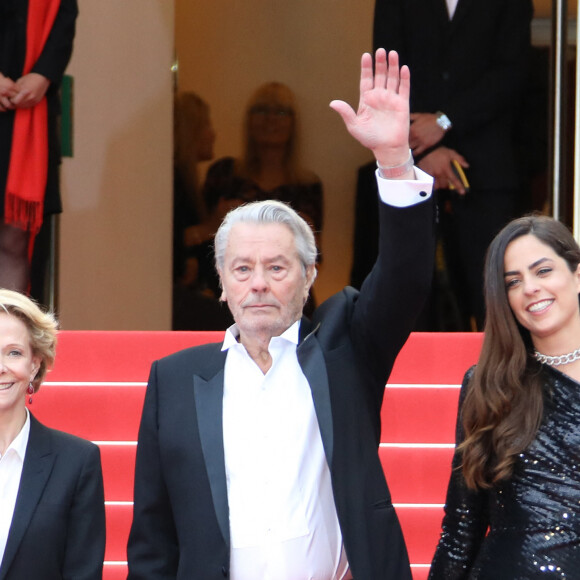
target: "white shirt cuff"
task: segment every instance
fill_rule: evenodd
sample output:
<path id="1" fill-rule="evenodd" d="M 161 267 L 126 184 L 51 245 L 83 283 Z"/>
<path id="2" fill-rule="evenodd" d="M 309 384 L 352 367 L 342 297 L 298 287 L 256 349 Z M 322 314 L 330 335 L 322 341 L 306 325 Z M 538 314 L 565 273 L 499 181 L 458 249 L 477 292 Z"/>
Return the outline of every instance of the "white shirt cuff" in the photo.
<path id="1" fill-rule="evenodd" d="M 382 201 L 387 204 L 396 207 L 408 207 L 429 199 L 432 192 L 433 178 L 423 171 L 414 166 L 416 180 L 408 180 L 386 179 L 381 177 L 378 170 L 375 172 L 378 186 L 379 194 Z"/>

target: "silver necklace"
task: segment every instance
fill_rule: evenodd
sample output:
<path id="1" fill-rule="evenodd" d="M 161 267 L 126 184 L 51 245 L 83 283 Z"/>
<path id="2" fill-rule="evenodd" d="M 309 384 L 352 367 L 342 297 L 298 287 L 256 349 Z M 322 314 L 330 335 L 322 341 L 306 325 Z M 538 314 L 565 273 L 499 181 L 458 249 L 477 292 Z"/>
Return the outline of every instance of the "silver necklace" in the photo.
<path id="1" fill-rule="evenodd" d="M 552 366 L 556 366 L 569 364 L 576 361 L 580 359 L 580 348 L 566 354 L 555 356 L 546 355 L 541 353 L 536 350 L 534 353 L 534 357 L 540 362 L 547 365 Z"/>

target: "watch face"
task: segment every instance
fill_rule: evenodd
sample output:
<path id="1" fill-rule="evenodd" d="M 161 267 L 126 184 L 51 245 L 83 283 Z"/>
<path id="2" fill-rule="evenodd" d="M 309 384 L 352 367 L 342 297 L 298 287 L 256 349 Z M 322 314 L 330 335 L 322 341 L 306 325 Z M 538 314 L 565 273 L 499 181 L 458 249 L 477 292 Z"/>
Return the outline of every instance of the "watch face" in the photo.
<path id="1" fill-rule="evenodd" d="M 449 118 L 444 113 L 440 113 L 436 120 L 437 124 L 445 131 L 449 130 L 452 126 L 452 124 Z"/>

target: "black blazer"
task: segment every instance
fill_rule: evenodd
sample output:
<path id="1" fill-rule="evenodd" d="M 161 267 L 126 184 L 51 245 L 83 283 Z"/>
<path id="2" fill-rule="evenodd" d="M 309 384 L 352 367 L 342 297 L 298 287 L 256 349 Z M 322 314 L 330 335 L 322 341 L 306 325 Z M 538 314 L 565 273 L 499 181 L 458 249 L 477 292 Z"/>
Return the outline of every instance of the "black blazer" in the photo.
<path id="1" fill-rule="evenodd" d="M 302 319 L 297 356 L 310 385 L 326 457 L 330 468 L 337 512 L 352 575 L 358 580 L 411 580 L 410 568 L 404 541 L 377 452 L 380 439 L 380 411 L 386 382 L 396 356 L 405 341 L 427 293 L 433 266 L 433 208 L 431 200 L 408 208 L 399 209 L 380 204 L 381 233 L 379 259 L 360 292 L 348 287 L 316 308 L 312 320 Z M 144 405 L 137 452 L 134 515 L 128 546 L 129 580 L 182 579 L 217 580 L 229 576 L 230 536 L 222 425 L 223 374 L 226 355 L 217 343 L 178 352 L 153 364 Z"/>
<path id="2" fill-rule="evenodd" d="M 518 183 L 514 145 L 514 121 L 527 77 L 531 46 L 530 25 L 533 12 L 532 0 L 459 0 L 453 19 L 449 21 L 445 0 L 375 0 L 373 47 L 398 50 L 402 62 L 411 68 L 411 112 L 445 112 L 454 124 L 441 143 L 456 150 L 470 162 L 468 177 L 473 189 L 499 189 L 516 187 Z"/>
<path id="3" fill-rule="evenodd" d="M 65 433 L 45 427 L 31 415 L 30 432 L 16 504 L 5 551 L 0 568 L 0 580 L 69 580 L 102 580 L 102 574 L 105 545 L 105 516 L 103 483 L 99 448 L 92 443 Z"/>

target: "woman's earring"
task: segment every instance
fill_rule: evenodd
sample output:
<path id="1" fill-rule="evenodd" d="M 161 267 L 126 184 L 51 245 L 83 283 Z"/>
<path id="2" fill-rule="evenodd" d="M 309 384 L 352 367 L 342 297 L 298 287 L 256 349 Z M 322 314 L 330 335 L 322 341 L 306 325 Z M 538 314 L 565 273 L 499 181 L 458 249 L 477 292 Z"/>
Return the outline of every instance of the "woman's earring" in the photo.
<path id="1" fill-rule="evenodd" d="M 32 404 L 32 396 L 34 393 L 34 388 L 32 382 L 32 380 L 29 384 L 27 391 L 29 398 L 28 403 L 31 404 Z"/>

